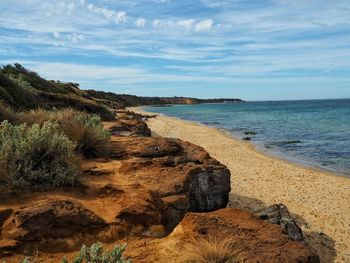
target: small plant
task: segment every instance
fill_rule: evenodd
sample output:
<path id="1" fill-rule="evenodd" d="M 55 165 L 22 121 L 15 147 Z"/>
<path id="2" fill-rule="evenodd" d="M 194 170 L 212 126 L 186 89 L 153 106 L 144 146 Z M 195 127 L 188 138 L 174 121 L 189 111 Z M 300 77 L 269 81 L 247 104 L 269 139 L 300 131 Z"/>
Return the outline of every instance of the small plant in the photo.
<path id="1" fill-rule="evenodd" d="M 17 126 L 12 125 L 7 120 L 0 124 L 0 161 L 1 169 L 6 172 L 2 176 L 2 180 L 7 182 L 14 187 L 25 187 L 32 186 L 45 189 L 65 185 L 74 185 L 77 179 L 77 170 L 73 162 L 74 157 L 73 150 L 75 146 L 65 135 L 59 132 L 57 123 L 51 122 L 46 122 L 40 127 L 37 123 L 30 127 L 25 124 Z"/>
<path id="2" fill-rule="evenodd" d="M 126 248 L 126 244 L 124 244 L 120 246 L 116 245 L 110 252 L 109 250 L 105 251 L 101 243 L 99 242 L 93 244 L 90 248 L 84 245 L 82 247 L 80 251 L 76 256 L 72 262 L 73 263 L 131 263 L 131 260 L 127 259 L 124 259 L 123 254 Z M 66 262 L 68 261 L 64 261 L 62 262 Z"/>
<path id="3" fill-rule="evenodd" d="M 206 239 L 202 237 L 197 237 L 192 240 L 186 245 L 182 254 L 184 258 L 183 262 L 190 263 L 240 263 L 245 262 L 241 252 L 237 248 L 233 240 L 228 238 L 222 240 L 212 239 Z"/>

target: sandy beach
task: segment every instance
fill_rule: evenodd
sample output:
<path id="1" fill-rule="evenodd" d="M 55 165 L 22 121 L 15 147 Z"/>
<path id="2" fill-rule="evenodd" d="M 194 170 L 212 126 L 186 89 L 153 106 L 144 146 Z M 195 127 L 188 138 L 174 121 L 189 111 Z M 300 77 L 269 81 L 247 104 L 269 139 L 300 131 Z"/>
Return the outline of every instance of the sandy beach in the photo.
<path id="1" fill-rule="evenodd" d="M 256 150 L 253 144 L 235 138 L 218 129 L 187 121 L 161 115 L 150 119 L 147 123 L 155 136 L 159 135 L 164 137 L 177 138 L 202 146 L 215 158 L 227 166 L 231 172 L 231 193 L 229 206 L 236 207 L 252 211 L 277 203 L 282 203 L 286 205 L 304 231 L 307 241 L 315 252 L 319 254 L 322 262 L 350 262 L 350 179 L 322 171 L 305 167 L 269 156 Z M 131 108 L 135 111 L 142 112 L 139 108 Z"/>

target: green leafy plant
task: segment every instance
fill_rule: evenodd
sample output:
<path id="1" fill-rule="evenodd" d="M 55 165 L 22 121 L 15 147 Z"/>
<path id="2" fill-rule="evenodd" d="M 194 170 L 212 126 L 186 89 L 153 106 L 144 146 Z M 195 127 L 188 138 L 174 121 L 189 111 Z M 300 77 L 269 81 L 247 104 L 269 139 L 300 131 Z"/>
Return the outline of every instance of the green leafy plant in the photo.
<path id="1" fill-rule="evenodd" d="M 80 251 L 76 256 L 72 262 L 75 263 L 127 263 L 131 263 L 131 260 L 127 259 L 124 259 L 123 254 L 126 248 L 126 244 L 120 245 L 121 246 L 116 245 L 110 252 L 109 250 L 105 251 L 101 243 L 99 242 L 98 242 L 93 244 L 90 248 L 84 245 L 82 247 Z"/>
<path id="2" fill-rule="evenodd" d="M 21 122 L 30 125 L 37 123 L 41 125 L 47 121 L 57 121 L 59 129 L 73 142 L 76 144 L 75 150 L 88 158 L 99 157 L 105 157 L 109 155 L 109 142 L 111 134 L 106 130 L 104 128 L 100 117 L 97 115 L 81 112 L 68 108 L 68 109 L 49 111 L 41 109 L 33 110 L 19 114 Z"/>
<path id="3" fill-rule="evenodd" d="M 1 175 L 3 180 L 7 182 L 14 187 L 25 187 L 32 186 L 45 189 L 65 185 L 72 185 L 76 183 L 77 179 L 77 169 L 73 162 L 74 158 L 73 150 L 75 146 L 63 133 L 59 132 L 58 124 L 54 122 L 46 122 L 40 127 L 37 123 L 29 127 L 25 124 L 17 126 L 12 125 L 7 120 L 0 124 L 0 161 L 1 169 L 6 173 Z"/>

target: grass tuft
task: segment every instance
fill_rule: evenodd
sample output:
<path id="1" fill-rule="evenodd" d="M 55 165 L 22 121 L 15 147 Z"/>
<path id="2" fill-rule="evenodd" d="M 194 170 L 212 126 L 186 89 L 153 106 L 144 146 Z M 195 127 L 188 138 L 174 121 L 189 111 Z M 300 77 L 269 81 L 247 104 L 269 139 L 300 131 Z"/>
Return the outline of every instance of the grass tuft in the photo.
<path id="1" fill-rule="evenodd" d="M 11 123 L 16 123 L 20 120 L 18 120 L 18 115 L 9 107 L 7 107 L 1 103 L 0 104 L 0 122 L 7 120 Z"/>
<path id="2" fill-rule="evenodd" d="M 183 262 L 190 263 L 241 263 L 245 261 L 243 255 L 237 247 L 235 243 L 232 239 L 228 238 L 221 240 L 216 239 L 212 238 L 210 239 L 206 239 L 202 237 L 197 237 L 192 240 L 185 246 L 182 254 L 184 258 Z"/>

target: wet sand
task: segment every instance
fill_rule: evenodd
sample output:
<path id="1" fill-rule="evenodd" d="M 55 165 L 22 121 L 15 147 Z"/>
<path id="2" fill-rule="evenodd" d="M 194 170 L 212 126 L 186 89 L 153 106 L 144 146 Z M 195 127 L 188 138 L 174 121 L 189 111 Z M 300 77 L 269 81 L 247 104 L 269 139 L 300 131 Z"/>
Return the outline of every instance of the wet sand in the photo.
<path id="1" fill-rule="evenodd" d="M 319 254 L 322 262 L 350 262 L 350 179 L 320 170 L 309 168 L 267 155 L 257 150 L 251 143 L 242 141 L 233 137 L 218 129 L 187 121 L 160 115 L 155 118 L 149 119 L 147 123 L 154 134 L 166 137 L 177 138 L 202 146 L 215 158 L 227 166 L 230 170 L 232 175 L 231 182 L 232 192 L 229 206 L 236 207 L 253 211 L 275 203 L 282 203 L 286 205 L 304 231 L 307 241 L 315 252 Z M 135 111 L 142 112 L 139 108 L 131 108 Z"/>

